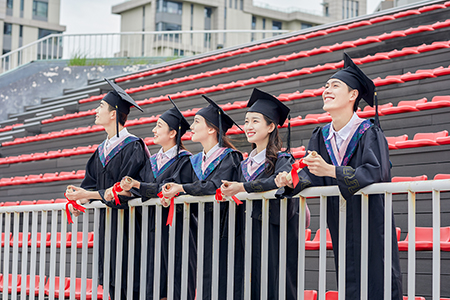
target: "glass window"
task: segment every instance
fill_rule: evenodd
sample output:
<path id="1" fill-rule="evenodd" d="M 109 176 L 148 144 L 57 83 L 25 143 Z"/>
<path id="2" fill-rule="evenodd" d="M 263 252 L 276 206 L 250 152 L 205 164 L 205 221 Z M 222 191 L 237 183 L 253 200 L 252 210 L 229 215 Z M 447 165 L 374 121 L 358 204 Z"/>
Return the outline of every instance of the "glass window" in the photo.
<path id="1" fill-rule="evenodd" d="M 273 22 L 272 26 L 272 30 L 281 30 L 282 28 L 282 22 L 278 21 L 273 21 L 272 24 Z"/>
<path id="2" fill-rule="evenodd" d="M 24 0 L 21 0 L 20 5 L 20 10 L 23 11 L 24 9 Z"/>
<path id="3" fill-rule="evenodd" d="M 23 37 L 23 25 L 20 25 L 19 30 L 19 37 Z"/>
<path id="4" fill-rule="evenodd" d="M 232 8 L 232 0 L 229 0 L 229 8 Z"/>
<path id="5" fill-rule="evenodd" d="M 10 23 L 4 23 L 4 35 L 11 35 L 12 29 L 12 24 Z"/>
<path id="6" fill-rule="evenodd" d="M 7 0 L 7 8 L 12 9 L 13 7 L 13 0 Z"/>
<path id="7" fill-rule="evenodd" d="M 39 28 L 38 38 L 40 39 L 51 34 L 60 34 L 61 32 L 45 29 L 43 29 Z"/>
<path id="8" fill-rule="evenodd" d="M 45 20 L 48 16 L 48 4 L 47 2 L 37 1 L 33 1 L 33 16 L 34 16 L 41 18 L 45 18 Z"/>
<path id="9" fill-rule="evenodd" d="M 235 0 L 235 9 L 238 9 L 238 0 Z"/>
<path id="10" fill-rule="evenodd" d="M 301 23 L 301 29 L 304 29 L 309 28 L 313 26 L 312 24 L 305 23 Z"/>
<path id="11" fill-rule="evenodd" d="M 160 12 L 165 12 L 173 14 L 177 14 L 181 15 L 182 13 L 182 3 L 173 1 L 164 0 L 161 0 L 157 1 L 157 11 Z"/>
<path id="12" fill-rule="evenodd" d="M 243 9 L 244 4 L 243 6 L 243 0 L 240 0 L 240 10 L 244 10 Z"/>
<path id="13" fill-rule="evenodd" d="M 254 29 L 252 30 L 256 29 L 256 17 L 254 16 L 252 16 L 252 20 L 251 29 Z"/>

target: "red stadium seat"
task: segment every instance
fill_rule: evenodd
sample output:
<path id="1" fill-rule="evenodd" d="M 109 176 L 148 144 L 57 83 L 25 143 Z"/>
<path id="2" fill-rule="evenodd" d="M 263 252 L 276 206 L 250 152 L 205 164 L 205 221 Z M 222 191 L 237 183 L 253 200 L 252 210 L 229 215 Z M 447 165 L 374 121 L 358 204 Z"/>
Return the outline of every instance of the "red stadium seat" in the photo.
<path id="1" fill-rule="evenodd" d="M 7 201 L 9 202 L 4 202 L 4 205 L 2 206 L 15 206 L 20 205 L 20 202 L 18 201 Z"/>
<path id="2" fill-rule="evenodd" d="M 425 175 L 420 175 L 422 176 L 410 177 L 404 177 L 398 176 L 392 177 L 391 181 L 394 182 L 401 182 L 418 181 L 424 181 L 428 180 L 428 177 Z"/>
<path id="3" fill-rule="evenodd" d="M 433 4 L 435 5 L 430 5 L 419 8 L 419 11 L 422 13 L 438 9 L 445 9 L 446 7 L 445 5 L 441 4 Z"/>
<path id="4" fill-rule="evenodd" d="M 70 278 L 65 278 L 63 288 L 64 286 L 64 297 L 67 298 L 70 296 Z M 55 298 L 59 298 L 60 280 L 60 278 L 56 276 L 54 280 L 55 285 L 54 290 L 54 294 Z M 46 285 L 45 283 L 44 291 L 45 295 L 49 296 L 50 294 L 50 280 L 47 280 Z"/>
<path id="5" fill-rule="evenodd" d="M 20 249 L 23 245 L 23 233 L 21 232 L 19 232 L 18 239 L 18 247 L 20 247 Z M 10 245 L 12 248 L 16 237 L 14 236 L 13 235 L 10 241 Z M 29 232 L 27 236 L 26 244 L 27 243 L 29 242 L 31 237 L 31 233 Z"/>
<path id="6" fill-rule="evenodd" d="M 320 244 L 320 227 L 316 232 L 316 233 L 313 240 L 311 241 L 305 241 L 305 249 L 308 250 L 319 250 Z M 331 236 L 328 228 L 326 231 L 326 249 L 328 250 L 332 250 L 333 247 L 332 246 Z"/>
<path id="7" fill-rule="evenodd" d="M 8 293 L 11 294 L 12 290 L 12 274 L 8 274 Z M 0 292 L 3 292 L 4 290 L 4 279 L 5 275 L 1 274 L 0 281 Z M 19 274 L 17 277 L 17 285 L 18 287 L 21 283 L 21 277 Z M 8 298 L 7 296 L 6 298 Z"/>
<path id="8" fill-rule="evenodd" d="M 398 38 L 398 37 L 402 37 L 406 36 L 405 32 L 403 31 L 394 31 L 390 33 L 384 33 L 377 37 L 382 41 L 389 39 Z"/>
<path id="9" fill-rule="evenodd" d="M 37 296 L 39 295 L 40 277 L 39 275 L 35 275 L 34 291 L 34 295 Z M 29 295 L 30 295 L 30 275 L 27 275 L 26 278 L 26 294 Z M 20 294 L 21 289 L 21 285 L 19 285 L 17 290 Z M 47 279 L 45 275 L 42 282 L 46 282 Z"/>
<path id="10" fill-rule="evenodd" d="M 338 300 L 338 291 L 328 291 L 327 293 L 326 291 L 325 299 L 328 300 Z"/>
<path id="11" fill-rule="evenodd" d="M 295 157 L 293 158 L 299 159 L 305 156 L 306 150 L 305 151 L 305 146 L 300 146 L 302 147 L 295 148 L 291 148 L 291 154 Z"/>
<path id="12" fill-rule="evenodd" d="M 41 245 L 41 232 L 37 232 L 36 235 L 36 246 L 39 248 Z M 47 232 L 45 241 L 46 245 L 48 241 L 50 241 L 51 234 Z M 32 245 L 32 237 L 31 237 L 28 243 L 28 247 L 31 247 Z"/>
<path id="13" fill-rule="evenodd" d="M 404 11 L 397 13 L 393 15 L 396 18 L 400 18 L 412 15 L 417 15 L 422 13 L 420 11 L 415 9 L 411 9 L 411 10 Z"/>
<path id="14" fill-rule="evenodd" d="M 417 105 L 417 108 L 421 110 L 432 109 L 444 107 L 449 107 L 450 105 L 450 96 L 434 96 L 431 101 L 426 103 L 420 104 Z"/>
<path id="15" fill-rule="evenodd" d="M 305 290 L 304 293 L 304 300 L 316 300 L 317 298 L 317 291 L 315 290 Z"/>
<path id="16" fill-rule="evenodd" d="M 4 231 L 1 235 L 1 247 L 4 247 L 5 241 L 5 235 Z M 10 241 L 12 237 L 12 233 L 10 231 L 9 235 L 9 239 Z"/>
<path id="17" fill-rule="evenodd" d="M 431 251 L 433 247 L 433 227 L 416 227 L 416 233 L 415 242 L 417 251 Z M 440 242 L 450 242 L 450 227 L 440 227 Z M 399 251 L 408 251 L 408 241 L 409 233 L 403 241 L 398 242 Z"/>
<path id="18" fill-rule="evenodd" d="M 385 16 L 376 17 L 369 20 L 372 24 L 373 24 L 386 21 L 395 20 L 395 17 L 391 15 L 383 15 Z"/>
<path id="19" fill-rule="evenodd" d="M 448 136 L 448 132 L 449 131 L 445 130 L 440 132 L 434 133 L 419 133 L 415 134 L 413 140 L 402 141 L 398 142 L 395 144 L 399 149 L 417 147 L 430 146 L 434 146 L 439 145 L 436 140 L 439 137 L 446 137 Z"/>
<path id="20" fill-rule="evenodd" d="M 435 180 L 439 180 L 450 179 L 450 174 L 436 174 L 433 179 Z"/>
<path id="21" fill-rule="evenodd" d="M 390 150 L 394 149 L 398 149 L 395 145 L 396 142 L 400 141 L 404 141 L 408 140 L 408 135 L 405 134 L 400 136 L 394 137 L 386 137 L 388 144 Z"/>
<path id="22" fill-rule="evenodd" d="M 420 296 L 417 296 L 413 299 L 416 300 L 427 300 L 425 298 Z M 403 300 L 408 300 L 409 298 L 410 297 L 404 296 L 403 295 Z"/>
<path id="23" fill-rule="evenodd" d="M 417 111 L 420 110 L 416 107 L 418 103 L 419 104 L 425 103 L 427 102 L 427 98 L 423 98 L 419 100 L 409 101 L 400 101 L 397 106 L 398 107 L 393 107 L 383 108 L 381 111 L 383 115 L 393 114 L 400 113 Z"/>
<path id="24" fill-rule="evenodd" d="M 21 200 L 20 205 L 32 205 L 36 204 L 36 200 L 31 200 L 33 201 L 22 201 Z"/>
<path id="25" fill-rule="evenodd" d="M 371 107 L 368 105 L 364 107 L 365 108 L 361 111 L 358 111 L 357 114 L 360 118 L 369 118 L 375 116 L 375 107 Z M 382 115 L 381 110 L 382 112 L 382 109 L 391 107 L 394 105 L 391 103 L 386 103 L 388 104 L 380 105 L 379 105 L 378 109 L 379 115 Z"/>
<path id="26" fill-rule="evenodd" d="M 51 199 L 52 200 L 37 200 L 36 204 L 38 205 L 41 204 L 41 205 L 44 204 L 51 204 L 55 203 L 55 200 Z"/>

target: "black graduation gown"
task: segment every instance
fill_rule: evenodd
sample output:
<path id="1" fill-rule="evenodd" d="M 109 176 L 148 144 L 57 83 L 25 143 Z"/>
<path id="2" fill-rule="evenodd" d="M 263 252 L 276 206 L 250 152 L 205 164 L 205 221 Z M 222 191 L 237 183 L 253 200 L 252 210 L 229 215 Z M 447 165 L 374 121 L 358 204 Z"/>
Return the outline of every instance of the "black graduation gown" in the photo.
<path id="1" fill-rule="evenodd" d="M 260 166 L 251 176 L 247 173 L 247 165 L 248 159 L 242 162 L 239 171 L 239 181 L 244 183 L 244 189 L 249 193 L 263 192 L 276 189 L 275 178 L 277 174 L 284 171 L 289 172 L 295 160 L 291 155 L 285 152 L 279 152 L 274 171 L 272 174 L 267 174 L 265 165 Z M 286 279 L 286 299 L 296 299 L 297 295 L 296 282 L 297 284 L 298 224 L 299 220 L 298 215 L 299 204 L 297 199 L 289 199 L 287 209 L 287 219 L 288 223 L 287 234 L 287 253 L 286 270 L 287 274 Z M 271 199 L 269 206 L 269 250 L 268 273 L 268 299 L 278 299 L 279 242 L 280 206 L 280 201 Z M 261 251 L 262 205 L 261 201 L 254 201 L 251 215 L 253 219 L 252 230 L 252 258 L 251 281 L 251 299 L 260 299 L 261 285 Z M 237 211 L 239 221 L 242 225 L 237 226 L 236 239 L 236 281 L 235 288 L 238 290 L 234 299 L 243 299 L 244 287 L 244 283 L 243 279 L 244 273 L 245 231 L 245 206 L 239 206 Z"/>
<path id="2" fill-rule="evenodd" d="M 140 189 L 133 189 L 133 194 L 140 197 L 145 201 L 151 198 L 157 198 L 162 186 L 166 183 L 173 182 L 182 184 L 192 182 L 192 169 L 190 159 L 191 154 L 187 151 L 182 151 L 178 156 L 173 158 L 158 170 L 156 160 L 156 154 L 150 158 L 152 168 L 146 175 L 145 182 L 141 182 Z M 161 240 L 160 298 L 167 297 L 168 269 L 169 226 L 166 225 L 169 209 L 162 207 L 162 221 L 160 225 L 162 229 Z M 183 225 L 183 205 L 176 205 L 176 235 L 175 258 L 175 273 L 174 299 L 181 299 L 181 293 L 182 239 Z M 155 237 L 155 207 L 151 206 L 149 209 L 147 264 L 147 280 L 146 299 L 153 299 L 153 284 Z M 187 299 L 195 299 L 196 259 L 196 246 L 193 233 L 190 232 L 189 244 L 188 283 L 188 295 Z M 193 218 L 190 219 L 191 230 L 196 228 L 196 220 Z"/>
<path id="3" fill-rule="evenodd" d="M 147 147 L 141 139 L 132 136 L 127 138 L 124 142 L 120 144 L 105 158 L 101 150 L 103 142 L 91 157 L 87 163 L 85 177 L 81 183 L 81 187 L 87 190 L 96 191 L 103 197 L 105 190 L 121 180 L 125 176 L 129 176 L 138 180 L 143 180 L 145 172 L 143 170 L 148 169 L 150 164 Z M 110 262 L 110 276 L 109 285 L 115 287 L 116 252 L 118 209 L 124 209 L 124 225 L 122 271 L 122 290 L 126 290 L 127 282 L 127 274 L 128 252 L 129 210 L 126 201 L 117 207 L 113 202 L 103 200 L 101 201 L 110 207 L 113 207 L 111 215 L 111 223 Z M 135 245 L 135 255 L 134 278 L 133 291 L 139 291 L 139 274 L 141 223 L 141 209 L 136 206 Z M 100 210 L 99 231 L 99 263 L 98 267 L 99 279 L 99 283 L 103 285 L 103 269 L 105 237 L 105 210 Z M 121 200 L 128 199 L 133 199 L 126 197 L 121 197 Z"/>
<path id="4" fill-rule="evenodd" d="M 242 157 L 241 153 L 228 147 L 225 152 L 213 161 L 202 175 L 201 168 L 202 152 L 191 157 L 192 171 L 192 175 L 195 180 L 191 183 L 182 185 L 187 194 L 195 196 L 214 195 L 216 191 L 222 184 L 221 180 L 237 181 L 238 177 L 238 171 Z M 219 224 L 213 224 L 213 204 L 208 202 L 205 206 L 204 255 L 203 286 L 203 299 L 211 299 L 212 269 L 212 249 L 213 227 Z M 224 202 L 220 204 L 220 240 L 219 261 L 219 299 L 226 299 L 226 293 L 227 251 L 227 246 L 228 203 Z M 195 213 L 203 213 L 198 211 Z"/>
<path id="5" fill-rule="evenodd" d="M 319 177 L 311 174 L 307 168 L 302 169 L 299 173 L 300 182 L 294 191 L 285 187 L 285 193 L 292 195 L 299 193 L 302 189 L 312 186 L 325 186 L 338 185 L 342 196 L 347 200 L 346 247 L 346 299 L 360 299 L 361 227 L 361 196 L 353 196 L 357 191 L 373 183 L 386 182 L 391 182 L 389 154 L 387 141 L 381 129 L 370 121 L 366 119 L 361 125 L 353 137 L 353 141 L 349 145 L 344 160 L 345 164 L 336 167 L 336 179 L 329 177 Z M 368 299 L 373 300 L 383 299 L 384 283 L 384 195 L 369 195 L 369 258 L 368 269 L 369 291 Z M 332 240 L 336 269 L 338 261 L 339 219 L 339 197 L 334 196 L 327 199 L 327 221 Z M 394 219 L 392 214 L 392 299 L 402 299 L 402 282 L 399 259 L 398 247 Z M 328 124 L 323 129 L 319 127 L 315 129 L 309 142 L 308 149 L 317 151 L 327 163 L 333 164 L 332 159 L 323 138 L 327 136 Z"/>

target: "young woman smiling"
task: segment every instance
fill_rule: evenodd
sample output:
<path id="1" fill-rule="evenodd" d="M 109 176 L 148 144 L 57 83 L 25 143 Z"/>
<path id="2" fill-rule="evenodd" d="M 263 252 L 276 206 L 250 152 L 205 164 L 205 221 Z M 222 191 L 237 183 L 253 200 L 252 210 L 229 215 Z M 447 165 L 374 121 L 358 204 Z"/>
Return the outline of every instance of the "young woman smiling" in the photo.
<path id="1" fill-rule="evenodd" d="M 224 195 L 232 196 L 240 192 L 254 193 L 267 191 L 276 189 L 275 179 L 278 173 L 290 171 L 294 162 L 292 155 L 286 152 L 281 152 L 282 142 L 279 135 L 277 126 L 284 123 L 289 113 L 290 109 L 273 96 L 255 88 L 246 107 L 250 107 L 246 113 L 244 129 L 248 142 L 252 143 L 253 149 L 248 158 L 242 162 L 239 171 L 239 182 L 231 182 L 224 180 L 221 189 Z M 268 274 L 268 299 L 278 299 L 278 288 L 286 289 L 286 299 L 296 299 L 297 293 L 296 289 L 298 229 L 298 200 L 290 199 L 288 203 L 287 265 L 286 287 L 279 287 L 278 282 L 280 209 L 279 200 L 270 200 L 269 224 L 269 251 Z M 253 219 L 252 230 L 252 258 L 251 281 L 251 299 L 260 299 L 261 285 L 261 263 L 265 264 L 266 262 L 261 262 L 261 240 L 262 208 L 261 201 L 254 201 L 251 215 Z M 245 242 L 244 237 L 244 223 L 245 207 L 238 207 L 238 222 L 243 223 L 236 226 L 236 241 L 236 269 L 241 271 L 236 277 L 235 288 L 242 290 L 241 295 L 243 295 L 243 266 Z M 309 210 L 307 210 L 307 227 L 309 224 Z"/>

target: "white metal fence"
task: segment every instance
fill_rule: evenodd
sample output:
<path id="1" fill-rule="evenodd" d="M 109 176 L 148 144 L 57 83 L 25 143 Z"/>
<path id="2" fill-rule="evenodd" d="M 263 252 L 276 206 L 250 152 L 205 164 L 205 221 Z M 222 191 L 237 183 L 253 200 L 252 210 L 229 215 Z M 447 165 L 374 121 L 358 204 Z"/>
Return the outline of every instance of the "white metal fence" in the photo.
<path id="1" fill-rule="evenodd" d="M 87 278 L 92 278 L 92 299 L 97 299 L 98 249 L 98 227 L 100 210 L 106 209 L 106 228 L 110 228 L 110 209 L 98 203 L 90 204 L 84 215 L 74 219 L 74 225 L 68 225 L 63 204 L 0 207 L 0 232 L 4 233 L 4 243 L 0 249 L 2 257 L 3 291 L 3 299 L 8 299 L 7 288 L 11 286 L 9 292 L 11 299 L 19 299 L 18 293 L 21 289 L 20 299 L 27 299 L 24 291 L 26 287 L 25 279 L 18 285 L 17 274 L 24 278 L 31 274 L 29 289 L 33 293 L 36 289 L 34 275 L 39 275 L 38 298 L 44 300 L 44 285 L 47 277 L 47 293 L 50 300 L 55 298 L 55 278 L 59 278 L 59 299 L 64 299 L 64 277 L 70 277 L 70 299 L 86 299 Z M 368 216 L 369 194 L 385 194 L 385 262 L 384 299 L 391 299 L 391 278 L 392 194 L 402 194 L 408 197 L 408 230 L 409 234 L 407 295 L 415 295 L 415 280 L 416 270 L 415 243 L 416 193 L 431 193 L 433 233 L 432 270 L 432 290 L 433 300 L 440 300 L 440 225 L 440 192 L 450 191 L 450 180 L 423 181 L 373 184 L 359 191 L 362 203 L 361 246 L 361 299 L 367 299 L 368 227 Z M 298 271 L 298 299 L 303 299 L 305 282 L 305 203 L 307 198 L 320 198 L 320 232 L 326 232 L 327 196 L 336 196 L 340 195 L 337 186 L 309 188 L 300 193 Z M 203 239 L 205 227 L 204 213 L 205 203 L 213 203 L 213 224 L 219 224 L 220 204 L 215 201 L 213 196 L 198 197 L 182 196 L 176 198 L 175 203 L 184 207 L 184 216 L 190 215 L 190 203 L 198 203 L 197 266 L 197 299 L 202 299 L 203 257 Z M 264 268 L 268 260 L 269 199 L 274 198 L 274 191 L 258 194 L 237 194 L 238 198 L 246 201 L 246 212 L 252 211 L 252 201 L 263 201 L 262 210 L 262 245 L 261 252 L 262 269 L 261 287 L 267 287 L 268 278 Z M 139 198 L 129 202 L 130 218 L 129 230 L 135 230 L 135 220 L 134 215 L 137 206 L 142 206 L 142 228 L 147 228 L 149 207 L 156 206 L 156 224 L 161 224 L 162 208 L 158 199 L 153 199 L 142 204 Z M 251 243 L 252 237 L 251 214 L 247 213 L 245 217 L 246 228 L 245 235 L 245 292 L 244 299 L 250 299 Z M 324 300 L 326 289 L 326 234 L 320 234 L 318 300 Z M 287 222 L 283 221 L 280 226 L 280 253 L 279 286 L 284 288 L 286 280 L 286 238 Z M 169 231 L 169 262 L 168 299 L 172 299 L 174 268 L 174 255 L 176 220 L 177 211 L 175 208 L 174 222 Z M 235 202 L 229 202 L 229 243 L 234 246 L 228 246 L 228 262 L 234 262 Z M 346 201 L 340 196 L 339 253 L 345 253 Z M 161 227 L 156 225 L 155 234 L 155 270 L 154 287 L 159 287 Z M 147 243 L 142 243 L 142 249 L 140 271 L 140 299 L 145 299 Z M 189 246 L 182 246 L 182 299 L 186 299 Z M 345 255 L 339 255 L 338 282 L 339 299 L 345 299 Z M 218 299 L 219 255 L 213 255 L 212 299 Z M 128 296 L 130 300 L 133 281 L 133 270 L 118 270 L 116 271 L 116 286 L 120 286 L 121 272 L 128 272 Z M 183 217 L 183 245 L 187 245 L 188 241 L 190 218 Z M 133 265 L 134 238 L 129 238 L 129 268 L 140 268 Z M 214 225 L 213 234 L 213 249 L 219 249 L 219 227 Z M 287 200 L 282 200 L 280 206 L 280 220 L 285 220 L 287 213 Z M 118 237 L 123 234 L 123 209 L 119 214 Z M 88 231 L 94 231 L 93 247 L 88 248 Z M 65 242 L 68 230 L 72 233 L 71 246 L 67 250 Z M 24 238 L 20 248 L 20 233 L 25 237 L 31 232 L 30 247 Z M 77 249 L 77 231 L 80 227 L 83 238 L 81 244 Z M 76 296 L 75 283 L 77 277 L 81 278 L 81 287 Z M 111 249 L 109 243 L 105 242 L 105 262 Z M 109 272 L 109 264 L 104 264 L 105 283 Z M 280 288 L 278 297 L 285 300 L 285 290 Z M 103 291 L 104 299 L 107 299 L 109 286 L 105 285 Z M 261 299 L 267 299 L 267 289 L 262 288 Z M 232 296 L 233 283 L 227 286 L 227 294 Z M 142 241 L 147 241 L 147 230 L 142 230 Z M 154 288 L 154 299 L 159 299 L 159 288 Z M 104 235 L 107 242 L 110 237 L 110 232 L 106 230 Z M 60 234 L 61 243 L 58 248 L 56 237 Z M 51 239 L 46 243 L 48 229 Z M 233 272 L 233 268 L 228 268 L 228 272 Z M 6 274 L 12 274 L 11 279 Z"/>
<path id="2" fill-rule="evenodd" d="M 52 34 L 36 41 L 0 56 L 0 74 L 29 62 L 39 60 L 70 59 L 75 57 L 104 59 L 111 58 L 119 58 L 166 57 L 190 56 L 222 48 L 238 45 L 288 32 L 288 30 L 195 30 L 193 31 L 168 31 L 134 32 L 91 34 Z"/>

